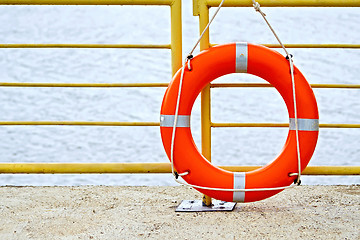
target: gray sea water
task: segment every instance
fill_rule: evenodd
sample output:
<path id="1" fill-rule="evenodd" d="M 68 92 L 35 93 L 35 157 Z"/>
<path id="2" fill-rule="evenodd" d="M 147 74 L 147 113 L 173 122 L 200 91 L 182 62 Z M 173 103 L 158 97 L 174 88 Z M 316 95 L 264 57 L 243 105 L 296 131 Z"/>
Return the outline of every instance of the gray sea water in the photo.
<path id="1" fill-rule="evenodd" d="M 0 29 L 1 43 L 142 43 L 165 44 L 170 42 L 170 7 L 88 6 L 0 6 Z M 88 127 L 66 126 L 0 126 L 0 162 L 168 162 L 163 149 L 158 127 Z M 90 83 L 169 82 L 171 78 L 170 50 L 104 49 L 0 49 L 0 82 L 65 82 Z M 159 114 L 164 88 L 12 88 L 0 87 L 0 121 L 159 121 Z M 262 8 L 284 43 L 359 43 L 360 31 L 360 12 L 358 8 Z M 280 128 L 214 128 L 212 138 L 212 160 L 217 165 L 260 165 L 269 163 L 277 156 L 285 141 L 288 129 Z M 246 88 L 212 89 L 212 122 L 288 122 L 285 104 L 275 89 Z M 355 49 L 290 49 L 296 64 L 310 83 L 334 83 L 359 84 L 360 68 L 360 51 Z M 275 39 L 259 14 L 250 8 L 235 9 L 223 8 L 211 27 L 211 43 L 223 43 L 241 41 L 257 43 L 276 43 Z M 0 185 L 171 185 L 175 184 L 170 174 L 145 175 L 0 175 Z M 321 129 L 318 144 L 310 165 L 360 165 L 360 129 Z M 321 123 L 360 123 L 360 91 L 355 89 L 314 89 L 318 103 Z M 198 19 L 192 15 L 190 3 L 183 2 L 183 55 L 187 54 L 198 37 Z M 304 184 L 349 184 L 360 183 L 360 177 L 306 177 L 302 178 Z M 220 78 L 216 82 L 265 82 L 261 79 L 242 74 L 233 74 Z M 200 146 L 199 104 L 197 100 L 192 115 L 192 129 L 196 143 Z"/>

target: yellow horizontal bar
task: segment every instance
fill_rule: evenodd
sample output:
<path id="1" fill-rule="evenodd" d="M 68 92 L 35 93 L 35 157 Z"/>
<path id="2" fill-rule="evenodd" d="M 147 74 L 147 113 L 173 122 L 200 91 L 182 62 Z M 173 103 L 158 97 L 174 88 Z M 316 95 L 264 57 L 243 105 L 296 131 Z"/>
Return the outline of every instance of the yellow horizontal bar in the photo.
<path id="1" fill-rule="evenodd" d="M 10 83 L 0 82 L 0 87 L 88 87 L 101 88 L 122 87 L 167 87 L 169 83 Z"/>
<path id="2" fill-rule="evenodd" d="M 89 87 L 100 88 L 123 87 L 168 87 L 168 83 L 23 83 L 13 82 L 15 83 L 7 82 L 0 82 L 0 87 Z M 242 87 L 251 88 L 264 87 L 274 87 L 270 84 L 266 83 L 215 83 L 210 85 L 212 89 L 213 88 L 219 88 Z M 349 88 L 356 89 L 360 88 L 360 84 L 311 84 L 311 88 Z"/>
<path id="3" fill-rule="evenodd" d="M 287 123 L 211 123 L 211 127 L 289 127 L 289 124 Z M 322 128 L 360 128 L 360 124 L 319 124 L 319 127 Z"/>
<path id="4" fill-rule="evenodd" d="M 171 45 L 169 44 L 0 44 L 0 48 L 141 48 L 160 49 L 171 49 Z"/>
<path id="5" fill-rule="evenodd" d="M 212 122 L 211 125 L 211 127 L 289 127 L 289 124 L 287 123 L 216 123 Z"/>
<path id="6" fill-rule="evenodd" d="M 171 168 L 170 163 L 0 163 L 0 173 L 4 174 L 15 173 L 29 173 L 36 174 L 40 173 L 57 174 L 79 174 L 102 173 L 171 173 Z M 360 175 L 360 166 L 308 166 L 303 173 L 305 175 Z M 219 167 L 230 171 L 239 172 L 245 172 L 254 170 L 261 167 L 259 166 L 219 166 Z"/>
<path id="7" fill-rule="evenodd" d="M 285 44 L 283 45 L 287 48 L 351 48 L 355 49 L 360 48 L 360 44 Z M 282 48 L 282 46 L 278 44 L 262 44 L 270 48 Z"/>
<path id="8" fill-rule="evenodd" d="M 302 174 L 307 175 L 360 175 L 360 166 L 309 166 L 304 170 Z"/>
<path id="9" fill-rule="evenodd" d="M 0 0 L 0 5 L 167 5 L 171 6 L 174 1 L 175 0 Z"/>
<path id="10" fill-rule="evenodd" d="M 0 48 L 143 48 L 164 49 L 171 49 L 171 44 L 0 44 Z M 287 48 L 350 48 L 355 49 L 360 48 L 360 44 L 283 44 Z M 277 44 L 261 44 L 270 48 L 281 48 L 281 45 Z M 219 44 L 211 44 L 211 46 L 215 46 Z"/>
<path id="11" fill-rule="evenodd" d="M 360 175 L 360 166 L 309 166 L 301 173 L 304 175 Z M 220 167 L 222 168 L 229 171 L 238 172 L 245 172 L 254 170 L 260 168 L 260 166 L 224 166 Z"/>
<path id="12" fill-rule="evenodd" d="M 319 124 L 319 127 L 322 128 L 360 128 L 360 124 Z"/>
<path id="13" fill-rule="evenodd" d="M 160 122 L 105 122 L 99 121 L 95 122 L 87 121 L 0 121 L 0 125 L 11 126 L 24 126 L 22 125 L 31 126 L 160 126 Z M 289 123 L 211 123 L 211 127 L 289 127 Z M 360 128 L 360 124 L 319 124 L 319 128 Z"/>
<path id="14" fill-rule="evenodd" d="M 0 121 L 0 125 L 13 126 L 25 125 L 30 126 L 30 125 L 35 126 L 33 125 L 42 126 L 54 126 L 52 125 L 59 126 L 160 126 L 160 122 L 104 122 L 96 121 L 98 122 L 74 121 Z"/>
<path id="15" fill-rule="evenodd" d="M 212 85 L 211 83 L 211 88 L 221 88 L 240 87 L 250 87 L 254 88 L 259 87 L 273 87 L 271 84 L 267 83 L 213 83 Z M 360 84 L 310 84 L 312 88 L 347 88 L 360 89 Z"/>
<path id="16" fill-rule="evenodd" d="M 250 88 L 248 87 L 254 88 L 263 87 L 274 87 L 271 84 L 267 83 L 211 83 L 210 86 L 212 88 L 228 88 L 241 87 Z"/>
<path id="17" fill-rule="evenodd" d="M 0 173 L 34 173 L 67 174 L 99 173 L 171 173 L 170 163 L 0 163 Z"/>
<path id="18" fill-rule="evenodd" d="M 259 0 L 260 5 L 263 7 L 360 7 L 360 0 Z M 226 0 L 223 5 L 225 7 L 252 7 L 252 0 Z M 220 3 L 221 0 L 207 0 L 206 5 L 210 7 L 217 7 Z"/>
<path id="19" fill-rule="evenodd" d="M 360 44 L 285 44 L 283 45 L 287 48 L 344 48 L 355 49 L 360 48 Z M 281 48 L 283 47 L 279 44 L 260 44 L 270 48 Z M 212 47 L 217 45 L 219 44 L 211 44 Z"/>

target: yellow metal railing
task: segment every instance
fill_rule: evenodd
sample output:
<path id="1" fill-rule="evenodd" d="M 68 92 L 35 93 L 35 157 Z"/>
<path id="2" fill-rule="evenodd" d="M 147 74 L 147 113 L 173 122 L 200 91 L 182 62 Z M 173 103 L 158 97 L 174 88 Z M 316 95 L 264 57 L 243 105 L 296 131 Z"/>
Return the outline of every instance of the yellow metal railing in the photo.
<path id="1" fill-rule="evenodd" d="M 1 43 L 0 48 L 128 48 L 151 49 L 171 49 L 171 56 L 172 76 L 181 67 L 182 61 L 182 31 L 181 8 L 181 0 L 94 0 L 9 0 L 0 0 L 0 5 L 149 5 L 170 6 L 170 10 L 171 16 L 170 20 L 171 32 L 171 44 L 7 44 Z M 135 87 L 167 87 L 168 83 L 18 83 L 13 83 L 0 82 L 0 87 L 57 87 L 66 88 L 64 87 L 77 88 L 113 88 L 126 87 L 130 88 Z M 159 126 L 160 122 L 103 122 L 65 121 L 0 121 L 0 125 L 54 125 L 87 126 Z M 37 172 L 41 173 L 41 167 L 39 167 Z M 21 166 L 26 166 L 26 164 L 21 164 Z M 2 173 L 7 171 L 0 171 Z"/>
<path id="2" fill-rule="evenodd" d="M 108 173 L 171 173 L 171 168 L 170 163 L 164 163 L 162 163 L 86 163 L 0 163 L 0 173 L 29 173 L 72 174 L 85 174 Z M 304 170 L 303 174 L 308 175 L 360 175 L 360 166 L 309 166 Z M 218 166 L 227 170 L 237 172 L 245 172 L 254 170 L 261 167 L 259 166 Z"/>
<path id="3" fill-rule="evenodd" d="M 171 49 L 171 44 L 158 45 L 152 44 L 145 44 L 147 45 L 139 44 L 0 44 L 0 48 L 141 48 L 162 49 Z"/>
<path id="4" fill-rule="evenodd" d="M 171 56 L 172 76 L 181 67 L 182 61 L 182 30 L 181 7 L 181 0 L 64 0 L 0 0 L 0 5 L 149 5 L 170 6 L 171 44 L 25 44 L 11 44 L 1 43 L 0 48 L 128 48 L 151 49 L 171 49 Z M 143 167 L 143 171 L 133 167 L 138 165 L 129 165 L 120 163 L 108 164 L 98 164 L 94 163 L 76 164 L 71 165 L 63 163 L 56 164 L 50 163 L 0 163 L 0 173 L 66 173 L 70 172 L 77 173 L 102 173 L 109 172 L 103 168 L 114 169 L 111 171 L 134 173 L 153 172 L 153 164 L 139 164 Z M 113 88 L 126 87 L 130 88 L 149 87 L 167 87 L 168 83 L 9 83 L 1 82 L 0 87 L 43 87 L 98 88 Z M 64 121 L 1 121 L 0 125 L 54 125 L 87 126 L 159 126 L 160 122 L 104 122 Z M 160 163 L 155 163 L 156 169 L 164 165 Z"/>
<path id="5" fill-rule="evenodd" d="M 171 18 L 171 44 L 165 44 L 9 44 L 1 43 L 0 48 L 132 48 L 171 49 L 172 75 L 182 66 L 182 35 L 181 0 L 0 0 L 0 5 L 151 5 L 170 6 Z M 0 173 L 171 173 L 170 163 L 0 163 Z M 201 106 L 202 138 L 201 143 L 203 155 L 211 161 L 211 127 L 288 127 L 288 123 L 215 123 L 211 121 L 210 94 L 210 88 L 241 87 L 273 87 L 269 84 L 249 83 L 214 83 L 207 86 L 201 93 Z M 88 88 L 151 87 L 166 87 L 168 83 L 0 83 L 0 87 L 46 87 L 77 88 L 84 87 Z M 261 6 L 270 7 L 360 7 L 360 1 L 356 0 L 260 0 Z M 1 121 L 0 125 L 72 125 L 81 126 L 159 126 L 159 122 L 92 122 L 70 121 Z M 305 169 L 304 174 L 309 175 L 360 175 L 360 166 L 312 166 Z M 209 8 L 219 5 L 220 0 L 193 0 L 193 12 L 195 16 L 199 16 L 200 32 L 204 29 L 209 20 Z M 285 44 L 289 48 L 360 48 L 360 44 Z M 360 84 L 312 84 L 312 88 L 345 88 L 360 89 Z M 250 7 L 252 4 L 251 0 L 225 0 L 224 7 Z M 321 123 L 320 128 L 360 128 L 360 124 L 331 124 Z M 251 171 L 260 166 L 222 166 L 222 168 L 233 171 Z M 209 32 L 206 32 L 200 43 L 201 51 L 215 45 L 210 43 Z M 273 48 L 280 48 L 278 44 L 263 44 Z M 209 204 L 210 199 L 204 200 Z"/>
<path id="6" fill-rule="evenodd" d="M 182 66 L 182 31 L 181 8 L 181 0 L 0 0 L 0 5 L 147 5 L 170 6 L 171 18 L 170 22 L 171 28 L 171 44 L 4 44 L 0 44 L 0 48 L 132 48 L 171 49 L 172 75 Z"/>

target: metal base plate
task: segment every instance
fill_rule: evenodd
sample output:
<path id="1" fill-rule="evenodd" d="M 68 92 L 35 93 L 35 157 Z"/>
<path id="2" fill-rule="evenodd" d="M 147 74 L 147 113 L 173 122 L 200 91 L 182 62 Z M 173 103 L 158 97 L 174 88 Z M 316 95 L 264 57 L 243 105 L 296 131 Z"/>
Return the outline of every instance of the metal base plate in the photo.
<path id="1" fill-rule="evenodd" d="M 232 202 L 226 202 L 217 200 L 213 200 L 212 202 L 212 206 L 203 206 L 202 201 L 200 200 L 183 200 L 180 204 L 176 209 L 175 212 L 198 212 L 219 211 L 232 211 L 235 207 L 236 203 Z"/>

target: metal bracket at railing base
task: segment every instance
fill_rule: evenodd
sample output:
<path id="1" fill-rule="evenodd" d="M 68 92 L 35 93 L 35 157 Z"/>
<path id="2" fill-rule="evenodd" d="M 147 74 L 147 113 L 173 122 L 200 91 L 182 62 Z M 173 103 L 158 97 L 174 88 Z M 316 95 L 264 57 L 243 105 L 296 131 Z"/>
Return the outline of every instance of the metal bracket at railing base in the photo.
<path id="1" fill-rule="evenodd" d="M 226 202 L 217 200 L 213 200 L 211 206 L 203 206 L 203 204 L 201 200 L 183 200 L 180 204 L 176 209 L 175 212 L 200 212 L 221 211 L 233 211 L 235 207 L 236 203 L 232 202 Z"/>

